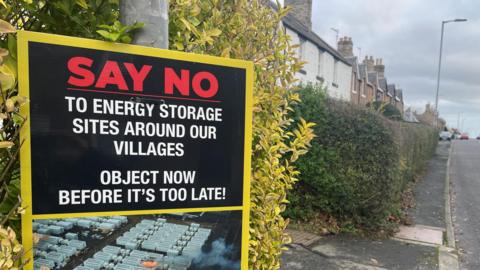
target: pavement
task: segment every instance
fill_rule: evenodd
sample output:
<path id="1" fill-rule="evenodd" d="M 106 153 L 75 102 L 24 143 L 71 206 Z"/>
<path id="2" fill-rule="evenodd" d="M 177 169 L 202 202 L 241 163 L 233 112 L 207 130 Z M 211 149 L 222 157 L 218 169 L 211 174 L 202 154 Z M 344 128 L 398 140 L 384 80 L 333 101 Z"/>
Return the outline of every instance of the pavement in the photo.
<path id="1" fill-rule="evenodd" d="M 297 269 L 310 270 L 332 269 L 359 270 L 381 269 L 422 270 L 446 269 L 450 270 L 459 269 L 455 250 L 446 246 L 444 241 L 448 225 L 445 216 L 445 197 L 450 148 L 450 142 L 441 142 L 438 147 L 436 153 L 429 162 L 427 171 L 422 180 L 418 182 L 414 189 L 414 193 L 416 204 L 414 208 L 409 211 L 414 225 L 406 227 L 401 227 L 399 233 L 390 239 L 382 240 L 374 240 L 345 235 L 336 235 L 319 237 L 314 235 L 306 236 L 295 232 L 292 236 L 294 243 L 288 246 L 289 250 L 285 251 L 282 256 L 281 270 L 293 270 Z"/>
<path id="2" fill-rule="evenodd" d="M 480 269 L 480 141 L 476 140 L 471 140 L 467 141 L 456 141 L 453 143 L 451 160 L 450 177 L 453 188 L 452 189 L 453 221 L 455 229 L 455 234 L 460 255 L 460 268 L 468 270 Z"/>
<path id="3" fill-rule="evenodd" d="M 437 148 L 436 154 L 429 162 L 426 174 L 421 181 L 418 182 L 414 190 L 415 203 L 415 207 L 410 209 L 408 213 L 412 218 L 415 224 L 419 224 L 428 226 L 445 228 L 445 197 L 444 199 L 445 181 L 447 167 L 446 165 L 449 157 L 450 143 L 446 142 L 440 142 Z"/>
<path id="4" fill-rule="evenodd" d="M 290 245 L 289 250 L 283 253 L 281 269 L 288 270 L 293 270 L 300 269 L 304 270 L 325 269 L 353 269 L 357 270 L 378 269 L 410 269 L 433 270 L 438 269 L 437 250 L 435 247 L 422 245 L 418 245 L 392 240 L 375 241 L 348 236 L 325 237 L 314 245 L 309 247 L 296 244 Z"/>

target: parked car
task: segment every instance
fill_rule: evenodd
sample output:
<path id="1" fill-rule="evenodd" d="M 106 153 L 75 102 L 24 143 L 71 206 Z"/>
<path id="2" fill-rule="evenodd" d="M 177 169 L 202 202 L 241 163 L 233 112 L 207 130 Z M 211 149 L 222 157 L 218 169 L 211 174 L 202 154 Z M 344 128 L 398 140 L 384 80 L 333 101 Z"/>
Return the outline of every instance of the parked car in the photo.
<path id="1" fill-rule="evenodd" d="M 480 134 L 479 137 L 478 135 L 476 139 L 479 140 L 480 140 Z"/>
<path id="2" fill-rule="evenodd" d="M 443 131 L 439 133 L 439 140 L 442 141 L 450 141 L 452 137 L 452 134 L 448 131 Z"/>
<path id="3" fill-rule="evenodd" d="M 460 140 L 469 140 L 469 135 L 465 133 L 464 133 L 460 136 Z"/>

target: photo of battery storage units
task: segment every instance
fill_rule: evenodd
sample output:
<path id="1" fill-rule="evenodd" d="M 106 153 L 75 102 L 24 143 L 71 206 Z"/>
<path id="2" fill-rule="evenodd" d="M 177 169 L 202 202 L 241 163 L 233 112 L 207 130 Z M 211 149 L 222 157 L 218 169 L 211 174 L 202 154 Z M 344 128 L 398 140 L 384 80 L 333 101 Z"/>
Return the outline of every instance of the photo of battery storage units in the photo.
<path id="1" fill-rule="evenodd" d="M 21 181 L 22 205 L 27 209 L 22 218 L 22 237 L 30 262 L 26 269 L 126 270 L 155 269 L 247 269 L 248 243 L 252 89 L 253 85 L 253 66 L 251 62 L 144 47 L 47 34 L 21 31 L 18 35 L 19 77 L 20 95 L 27 97 L 30 102 L 20 110 L 27 120 L 21 132 Z"/>

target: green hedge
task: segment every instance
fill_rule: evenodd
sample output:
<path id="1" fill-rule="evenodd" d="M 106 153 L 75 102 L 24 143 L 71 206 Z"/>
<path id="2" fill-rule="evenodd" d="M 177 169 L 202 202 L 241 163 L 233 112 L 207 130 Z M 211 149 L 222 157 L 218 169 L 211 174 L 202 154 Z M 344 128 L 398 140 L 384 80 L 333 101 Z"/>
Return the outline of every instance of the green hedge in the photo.
<path id="1" fill-rule="evenodd" d="M 309 85 L 299 90 L 302 101 L 295 109 L 295 117 L 302 117 L 308 121 L 317 123 L 315 130 L 316 137 L 308 154 L 300 158 L 298 165 L 301 175 L 294 191 L 289 194 L 290 205 L 286 212 L 287 217 L 305 221 L 313 218 L 318 214 L 324 214 L 367 231 L 374 231 L 387 228 L 391 223 L 388 218 L 398 214 L 400 197 L 408 182 L 421 170 L 434 151 L 437 143 L 436 130 L 422 125 L 389 120 L 370 109 L 358 107 L 349 103 L 328 99 L 321 88 Z"/>

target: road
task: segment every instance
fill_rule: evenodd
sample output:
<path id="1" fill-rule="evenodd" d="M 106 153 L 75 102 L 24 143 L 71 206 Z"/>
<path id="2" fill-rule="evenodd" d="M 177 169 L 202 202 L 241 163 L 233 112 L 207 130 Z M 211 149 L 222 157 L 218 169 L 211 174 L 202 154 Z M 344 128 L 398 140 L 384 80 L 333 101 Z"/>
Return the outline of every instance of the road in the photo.
<path id="1" fill-rule="evenodd" d="M 480 141 L 472 140 L 468 141 L 453 141 L 452 150 L 450 172 L 450 180 L 453 186 L 453 218 L 455 229 L 455 235 L 460 253 L 460 268 L 468 270 L 480 269 L 480 173 Z"/>

